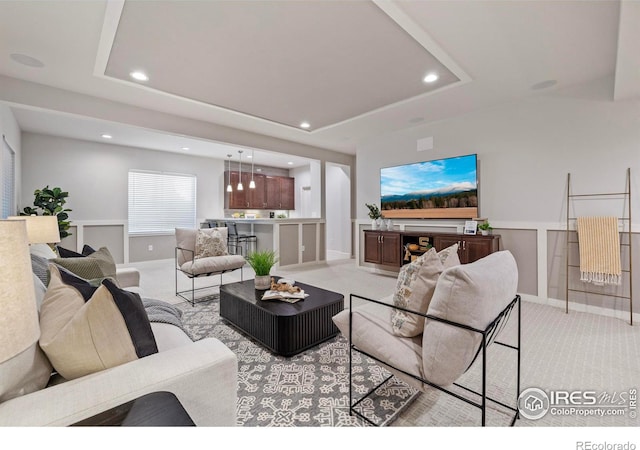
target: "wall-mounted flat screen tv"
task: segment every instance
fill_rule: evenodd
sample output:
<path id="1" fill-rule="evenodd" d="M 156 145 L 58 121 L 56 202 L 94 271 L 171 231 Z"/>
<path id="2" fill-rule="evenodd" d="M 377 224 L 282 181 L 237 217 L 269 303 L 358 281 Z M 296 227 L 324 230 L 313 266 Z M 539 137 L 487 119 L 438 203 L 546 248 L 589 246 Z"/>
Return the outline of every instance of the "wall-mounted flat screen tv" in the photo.
<path id="1" fill-rule="evenodd" d="M 469 219 L 478 217 L 477 162 L 477 154 L 462 156 L 415 163 L 381 169 L 381 213 L 386 218 L 429 219 Z"/>

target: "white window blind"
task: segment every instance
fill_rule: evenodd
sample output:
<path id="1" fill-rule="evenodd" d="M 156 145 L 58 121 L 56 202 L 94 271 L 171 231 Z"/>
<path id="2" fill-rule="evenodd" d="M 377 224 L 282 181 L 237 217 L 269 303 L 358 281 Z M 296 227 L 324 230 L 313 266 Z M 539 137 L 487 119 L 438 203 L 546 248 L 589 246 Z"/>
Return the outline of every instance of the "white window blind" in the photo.
<path id="1" fill-rule="evenodd" d="M 185 228 L 196 228 L 196 176 L 145 171 L 129 171 L 128 212 L 129 234 L 161 234 L 174 233 L 176 227 Z"/>
<path id="2" fill-rule="evenodd" d="M 2 219 L 5 219 L 9 216 L 13 216 L 17 213 L 15 205 L 15 154 L 6 141 L 3 135 L 2 150 Z"/>

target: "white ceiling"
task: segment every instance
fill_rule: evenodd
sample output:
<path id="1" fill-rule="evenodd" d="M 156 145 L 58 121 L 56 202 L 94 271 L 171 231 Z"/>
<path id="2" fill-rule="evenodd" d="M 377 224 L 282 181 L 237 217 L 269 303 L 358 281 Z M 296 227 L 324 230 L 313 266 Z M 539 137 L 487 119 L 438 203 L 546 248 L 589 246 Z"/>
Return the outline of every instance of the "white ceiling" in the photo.
<path id="1" fill-rule="evenodd" d="M 78 101 L 78 94 L 149 112 L 171 114 L 185 120 L 237 129 L 301 144 L 354 154 L 358 143 L 379 135 L 605 77 L 612 78 L 612 101 L 640 97 L 639 45 L 640 41 L 640 1 L 594 1 L 367 1 L 218 1 L 0 1 L 0 89 L 0 100 L 11 104 L 22 130 L 100 141 L 99 133 L 113 133 L 113 143 L 172 151 L 188 146 L 196 154 L 225 158 L 230 149 L 195 133 L 167 136 L 168 127 L 123 114 L 108 121 Z M 44 67 L 31 67 L 17 62 L 9 56 L 18 53 L 41 60 Z M 142 83 L 128 79 L 128 71 L 140 68 L 149 70 L 150 81 Z M 432 86 L 419 81 L 429 70 L 441 71 L 441 79 Z M 299 120 L 310 120 L 311 128 L 305 131 L 297 127 Z M 552 79 L 556 83 L 542 90 L 531 87 Z M 53 100 L 33 92 L 51 93 Z"/>

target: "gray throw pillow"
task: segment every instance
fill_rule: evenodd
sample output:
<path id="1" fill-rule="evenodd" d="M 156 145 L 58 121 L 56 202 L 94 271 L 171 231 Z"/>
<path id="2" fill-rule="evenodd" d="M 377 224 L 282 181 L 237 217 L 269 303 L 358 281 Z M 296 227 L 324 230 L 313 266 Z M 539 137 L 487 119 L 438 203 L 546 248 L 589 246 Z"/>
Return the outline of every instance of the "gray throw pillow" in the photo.
<path id="1" fill-rule="evenodd" d="M 37 276 L 44 286 L 48 285 L 49 274 L 49 270 L 48 266 L 49 262 L 46 258 L 31 253 L 31 262 L 33 274 Z"/>

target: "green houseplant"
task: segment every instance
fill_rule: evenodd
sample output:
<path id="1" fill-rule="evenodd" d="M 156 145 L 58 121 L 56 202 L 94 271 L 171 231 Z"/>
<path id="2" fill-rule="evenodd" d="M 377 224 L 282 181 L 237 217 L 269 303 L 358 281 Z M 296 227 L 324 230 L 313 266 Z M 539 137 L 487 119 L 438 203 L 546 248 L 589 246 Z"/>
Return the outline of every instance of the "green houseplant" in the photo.
<path id="1" fill-rule="evenodd" d="M 487 235 L 491 233 L 489 232 L 493 229 L 489 223 L 490 222 L 485 222 L 479 225 L 478 226 L 479 231 L 480 229 L 482 235 Z"/>
<path id="2" fill-rule="evenodd" d="M 369 210 L 368 216 L 372 221 L 372 229 L 377 229 L 378 227 L 378 219 L 382 219 L 382 215 L 380 210 L 378 206 L 374 204 L 369 204 L 365 203 L 365 205 Z"/>
<path id="3" fill-rule="evenodd" d="M 51 188 L 47 185 L 42 189 L 36 189 L 34 192 L 34 197 L 33 207 L 25 207 L 20 214 L 21 216 L 40 215 L 52 215 L 57 216 L 60 238 L 64 238 L 71 235 L 68 231 L 71 222 L 68 219 L 69 217 L 67 213 L 73 210 L 64 207 L 69 193 L 58 187 Z"/>
<path id="4" fill-rule="evenodd" d="M 256 289 L 268 289 L 270 286 L 270 270 L 279 260 L 275 251 L 271 250 L 263 250 L 249 253 L 246 258 L 247 262 L 251 266 L 255 273 L 255 279 L 254 281 Z"/>

